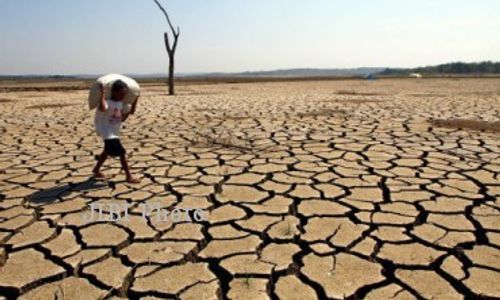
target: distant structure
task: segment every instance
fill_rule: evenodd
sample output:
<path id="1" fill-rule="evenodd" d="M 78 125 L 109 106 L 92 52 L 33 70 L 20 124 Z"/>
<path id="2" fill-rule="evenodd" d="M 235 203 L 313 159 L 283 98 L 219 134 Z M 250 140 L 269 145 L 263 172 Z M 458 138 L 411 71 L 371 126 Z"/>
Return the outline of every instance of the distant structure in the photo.
<path id="1" fill-rule="evenodd" d="M 369 74 L 365 76 L 364 75 L 364 79 L 369 80 L 375 80 L 376 78 L 375 74 Z"/>
<path id="2" fill-rule="evenodd" d="M 410 73 L 409 76 L 411 78 L 422 78 L 422 75 L 419 73 Z"/>

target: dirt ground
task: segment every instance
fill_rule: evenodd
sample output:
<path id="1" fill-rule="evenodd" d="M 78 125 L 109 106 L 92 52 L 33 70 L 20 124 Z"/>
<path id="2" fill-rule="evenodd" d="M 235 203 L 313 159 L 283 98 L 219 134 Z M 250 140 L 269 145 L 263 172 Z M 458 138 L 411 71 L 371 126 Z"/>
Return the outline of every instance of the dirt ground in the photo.
<path id="1" fill-rule="evenodd" d="M 126 122 L 121 135 L 133 170 L 143 181 L 138 185 L 126 185 L 117 160 L 109 160 L 103 169 L 110 181 L 94 181 L 89 177 L 102 143 L 93 131 L 93 113 L 86 108 L 87 91 L 80 89 L 4 89 L 0 95 L 0 294 L 9 299 L 98 299 L 118 298 L 149 299 L 169 298 L 180 299 L 388 299 L 442 299 L 500 297 L 500 79 L 389 79 L 372 81 L 358 80 L 181 85 L 175 97 L 168 97 L 164 86 L 146 86 L 137 113 Z M 163 210 L 202 209 L 208 212 L 207 221 L 161 220 L 152 215 L 142 217 L 141 204 L 156 205 Z M 91 205 L 107 206 L 128 204 L 128 220 L 113 221 L 83 220 Z"/>

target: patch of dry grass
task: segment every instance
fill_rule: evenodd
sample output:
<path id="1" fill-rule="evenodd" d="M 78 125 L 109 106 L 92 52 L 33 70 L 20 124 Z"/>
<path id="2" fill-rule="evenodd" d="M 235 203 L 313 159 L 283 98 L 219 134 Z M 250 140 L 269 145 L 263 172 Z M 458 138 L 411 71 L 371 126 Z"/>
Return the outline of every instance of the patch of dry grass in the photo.
<path id="1" fill-rule="evenodd" d="M 354 104 L 375 103 L 385 102 L 387 100 L 375 99 L 367 99 L 361 98 L 359 99 L 345 99 L 335 100 L 338 102 Z"/>
<path id="2" fill-rule="evenodd" d="M 14 102 L 12 101 L 14 100 L 10 99 L 4 98 L 0 98 L 0 103 Z"/>
<path id="3" fill-rule="evenodd" d="M 183 91 L 176 93 L 175 97 L 176 96 L 199 96 L 216 95 L 221 95 L 224 93 L 218 92 L 199 91 Z M 164 95 L 168 95 L 168 93 L 164 93 Z"/>
<path id="4" fill-rule="evenodd" d="M 75 86 L 40 86 L 36 87 L 32 86 L 18 86 L 4 87 L 0 87 L 0 92 L 57 92 L 74 91 L 87 90 L 89 87 L 86 85 L 77 85 Z"/>
<path id="5" fill-rule="evenodd" d="M 25 98 L 40 98 L 48 96 L 46 95 L 48 94 L 44 93 L 28 94 L 19 93 L 20 95 L 20 97 Z"/>
<path id="6" fill-rule="evenodd" d="M 25 108 L 28 109 L 36 109 L 53 108 L 60 108 L 72 106 L 77 106 L 81 104 L 72 103 L 74 104 L 44 104 L 29 106 Z"/>
<path id="7" fill-rule="evenodd" d="M 384 95 L 383 93 L 371 92 L 359 92 L 351 90 L 340 90 L 336 92 L 336 94 L 341 95 L 354 95 L 369 96 Z"/>
<path id="8" fill-rule="evenodd" d="M 500 121 L 491 122 L 478 120 L 464 119 L 450 119 L 446 120 L 440 119 L 431 119 L 430 123 L 438 127 L 450 128 L 466 130 L 466 129 L 470 130 L 485 131 L 489 132 L 500 133 Z"/>
<path id="9" fill-rule="evenodd" d="M 436 93 L 411 93 L 413 94 L 408 94 L 408 96 L 415 97 L 444 97 L 447 95 Z"/>

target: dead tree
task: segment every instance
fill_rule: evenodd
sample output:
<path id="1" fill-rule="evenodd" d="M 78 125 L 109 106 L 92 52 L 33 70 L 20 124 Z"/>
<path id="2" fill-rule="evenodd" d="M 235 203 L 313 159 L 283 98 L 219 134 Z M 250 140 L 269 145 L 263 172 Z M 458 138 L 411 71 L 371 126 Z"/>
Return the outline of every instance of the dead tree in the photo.
<path id="1" fill-rule="evenodd" d="M 165 45 L 169 59 L 168 83 L 169 95 L 175 95 L 174 80 L 175 54 L 178 43 L 178 39 L 180 34 L 180 28 L 175 29 L 171 22 L 170 18 L 166 10 L 160 3 L 158 0 L 154 0 L 154 1 L 165 16 L 171 31 L 171 35 L 173 36 L 173 43 L 170 42 L 169 33 L 167 32 L 164 33 L 164 39 Z"/>

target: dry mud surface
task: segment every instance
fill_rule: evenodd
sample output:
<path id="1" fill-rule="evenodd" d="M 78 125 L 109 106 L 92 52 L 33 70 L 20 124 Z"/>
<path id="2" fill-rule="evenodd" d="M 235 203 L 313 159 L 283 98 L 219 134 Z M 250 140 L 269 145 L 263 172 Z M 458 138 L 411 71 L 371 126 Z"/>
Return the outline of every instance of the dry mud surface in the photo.
<path id="1" fill-rule="evenodd" d="M 126 185 L 117 160 L 107 162 L 103 171 L 112 178 L 107 182 L 95 182 L 88 178 L 102 145 L 93 129 L 93 113 L 87 110 L 85 90 L 6 90 L 0 94 L 0 294 L 7 298 L 38 299 L 172 298 L 181 299 L 360 299 L 440 299 L 500 297 L 500 142 L 498 128 L 500 101 L 500 79 L 427 79 L 421 80 L 338 81 L 201 85 L 179 86 L 179 96 L 166 97 L 164 87 L 147 86 L 137 112 L 124 126 L 123 139 L 133 171 L 143 179 L 141 185 Z M 207 222 L 163 222 L 151 216 L 143 220 L 139 204 L 158 204 L 162 209 L 184 208 L 209 210 Z M 129 222 L 83 221 L 90 204 L 104 205 L 129 204 Z M 453 126 L 453 120 L 483 121 L 482 131 Z M 431 119 L 446 120 L 443 128 Z"/>

